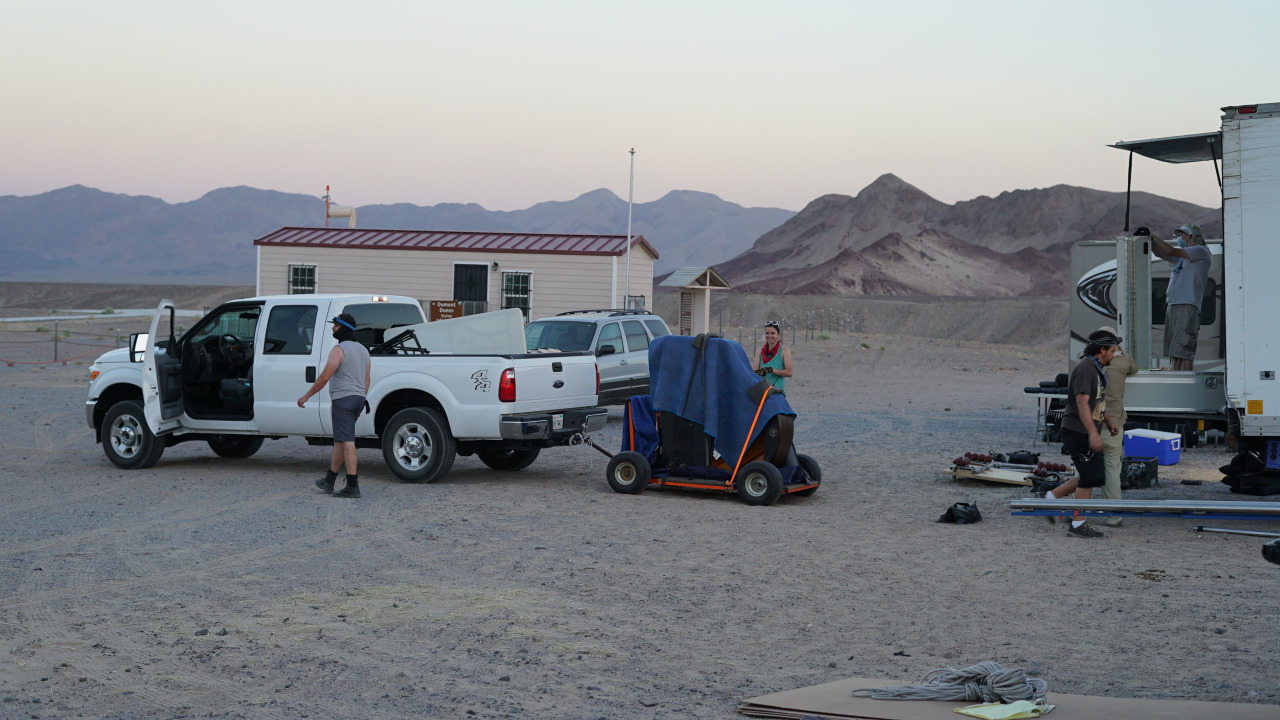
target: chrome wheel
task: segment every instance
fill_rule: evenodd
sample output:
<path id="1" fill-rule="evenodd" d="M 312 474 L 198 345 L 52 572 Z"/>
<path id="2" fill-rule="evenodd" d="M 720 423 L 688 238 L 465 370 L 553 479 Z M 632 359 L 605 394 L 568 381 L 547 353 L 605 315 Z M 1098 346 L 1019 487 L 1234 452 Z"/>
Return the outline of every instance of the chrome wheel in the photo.
<path id="1" fill-rule="evenodd" d="M 424 427 L 420 424 L 405 424 L 397 431 L 394 437 L 394 454 L 400 466 L 407 470 L 416 472 L 422 469 L 430 462 L 432 454 L 431 441 Z"/>
<path id="2" fill-rule="evenodd" d="M 136 458 L 141 452 L 143 448 L 143 431 L 140 425 L 138 418 L 132 415 L 124 414 L 116 417 L 109 429 L 109 441 L 114 452 L 123 459 L 130 460 Z"/>

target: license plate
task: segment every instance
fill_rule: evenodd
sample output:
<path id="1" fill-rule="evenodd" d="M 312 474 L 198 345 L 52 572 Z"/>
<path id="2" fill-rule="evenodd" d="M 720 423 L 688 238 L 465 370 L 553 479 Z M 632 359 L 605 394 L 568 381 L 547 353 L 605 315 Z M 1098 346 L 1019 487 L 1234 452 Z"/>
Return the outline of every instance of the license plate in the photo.
<path id="1" fill-rule="evenodd" d="M 559 430 L 563 429 L 563 414 L 553 414 L 551 417 L 553 430 Z"/>

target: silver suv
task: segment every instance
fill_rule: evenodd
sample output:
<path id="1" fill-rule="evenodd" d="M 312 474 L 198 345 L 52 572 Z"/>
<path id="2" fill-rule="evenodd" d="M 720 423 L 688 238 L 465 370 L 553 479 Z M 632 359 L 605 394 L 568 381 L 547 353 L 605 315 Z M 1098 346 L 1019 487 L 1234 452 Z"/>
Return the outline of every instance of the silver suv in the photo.
<path id="1" fill-rule="evenodd" d="M 671 334 L 663 319 L 647 311 L 637 310 L 586 310 L 569 312 L 531 322 L 525 328 L 526 345 L 529 351 L 554 350 L 565 352 L 591 351 L 596 355 L 600 376 L 599 404 L 623 404 L 629 396 L 649 394 L 648 346 L 652 339 Z"/>

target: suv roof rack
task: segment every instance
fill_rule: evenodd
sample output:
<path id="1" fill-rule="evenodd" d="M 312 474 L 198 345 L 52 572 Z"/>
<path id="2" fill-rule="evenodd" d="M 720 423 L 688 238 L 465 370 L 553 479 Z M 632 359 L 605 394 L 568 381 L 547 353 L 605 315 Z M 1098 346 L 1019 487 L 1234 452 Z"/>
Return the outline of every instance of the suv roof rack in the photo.
<path id="1" fill-rule="evenodd" d="M 626 309 L 590 309 L 588 310 L 579 310 L 562 312 L 557 314 L 557 316 L 598 313 L 608 313 L 610 317 L 629 315 L 654 315 L 651 311 L 646 310 Z"/>

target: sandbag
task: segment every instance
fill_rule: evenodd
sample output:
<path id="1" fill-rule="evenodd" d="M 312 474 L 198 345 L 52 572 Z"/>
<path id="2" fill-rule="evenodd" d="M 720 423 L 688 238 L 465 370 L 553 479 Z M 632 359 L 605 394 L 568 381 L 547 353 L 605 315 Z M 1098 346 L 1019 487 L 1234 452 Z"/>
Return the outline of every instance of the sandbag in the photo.
<path id="1" fill-rule="evenodd" d="M 979 522 L 982 518 L 980 513 L 976 504 L 964 503 L 959 502 L 950 507 L 944 514 L 940 516 L 937 522 L 960 524 L 969 524 Z"/>

